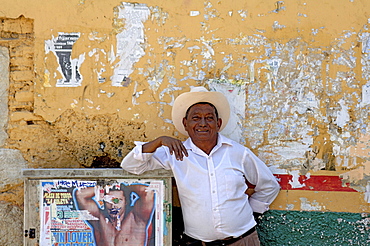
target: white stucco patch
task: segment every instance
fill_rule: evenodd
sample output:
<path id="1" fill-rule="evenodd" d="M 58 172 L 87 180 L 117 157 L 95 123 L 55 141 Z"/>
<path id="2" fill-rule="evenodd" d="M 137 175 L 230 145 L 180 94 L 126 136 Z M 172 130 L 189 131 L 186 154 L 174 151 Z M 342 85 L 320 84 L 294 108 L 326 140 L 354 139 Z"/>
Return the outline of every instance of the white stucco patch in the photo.
<path id="1" fill-rule="evenodd" d="M 301 205 L 301 210 L 308 211 L 322 211 L 325 207 L 320 205 L 319 203 L 314 200 L 311 202 L 306 198 L 302 197 L 301 199 L 300 197 Z"/>

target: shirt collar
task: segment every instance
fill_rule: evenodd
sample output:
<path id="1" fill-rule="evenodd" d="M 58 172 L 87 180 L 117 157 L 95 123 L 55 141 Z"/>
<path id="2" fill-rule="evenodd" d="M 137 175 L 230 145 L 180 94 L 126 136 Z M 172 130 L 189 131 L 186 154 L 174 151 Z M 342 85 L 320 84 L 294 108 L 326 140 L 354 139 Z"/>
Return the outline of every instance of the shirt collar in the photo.
<path id="1" fill-rule="evenodd" d="M 233 145 L 232 140 L 227 138 L 228 137 L 223 136 L 222 134 L 218 133 L 218 137 L 216 146 L 215 146 L 211 152 L 211 153 L 215 151 L 223 145 Z M 203 153 L 203 151 L 198 148 L 192 141 L 190 137 L 183 142 L 185 143 L 183 143 L 186 149 L 191 150 L 196 153 Z"/>

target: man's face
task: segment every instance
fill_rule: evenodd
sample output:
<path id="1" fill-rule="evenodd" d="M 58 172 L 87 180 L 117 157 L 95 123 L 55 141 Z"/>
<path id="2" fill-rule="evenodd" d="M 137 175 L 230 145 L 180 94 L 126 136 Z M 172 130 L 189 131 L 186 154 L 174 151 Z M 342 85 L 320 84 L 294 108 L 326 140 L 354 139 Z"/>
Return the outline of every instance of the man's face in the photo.
<path id="1" fill-rule="evenodd" d="M 221 126 L 222 122 L 221 118 L 217 118 L 215 110 L 211 105 L 207 104 L 195 104 L 189 109 L 187 117 L 183 119 L 183 124 L 185 129 L 194 143 L 201 141 L 202 142 L 212 142 L 213 140 L 217 140 L 217 134 Z"/>
<path id="2" fill-rule="evenodd" d="M 118 216 L 121 218 L 122 218 L 125 211 L 126 202 L 125 199 L 124 192 L 122 191 L 111 191 L 104 196 L 105 205 L 111 218 L 117 218 Z"/>

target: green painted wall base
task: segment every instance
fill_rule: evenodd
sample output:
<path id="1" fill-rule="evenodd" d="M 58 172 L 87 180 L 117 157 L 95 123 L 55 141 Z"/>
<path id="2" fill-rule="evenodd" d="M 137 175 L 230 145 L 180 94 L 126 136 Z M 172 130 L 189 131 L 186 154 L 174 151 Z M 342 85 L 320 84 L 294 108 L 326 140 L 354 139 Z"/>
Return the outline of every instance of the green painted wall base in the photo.
<path id="1" fill-rule="evenodd" d="M 315 246 L 334 245 L 342 246 L 349 245 L 359 245 L 363 246 L 370 245 L 370 214 L 350 213 L 318 212 L 296 211 L 284 211 L 272 210 L 259 217 L 259 225 L 257 227 L 262 245 L 266 246 L 289 245 L 301 246 L 311 245 Z"/>

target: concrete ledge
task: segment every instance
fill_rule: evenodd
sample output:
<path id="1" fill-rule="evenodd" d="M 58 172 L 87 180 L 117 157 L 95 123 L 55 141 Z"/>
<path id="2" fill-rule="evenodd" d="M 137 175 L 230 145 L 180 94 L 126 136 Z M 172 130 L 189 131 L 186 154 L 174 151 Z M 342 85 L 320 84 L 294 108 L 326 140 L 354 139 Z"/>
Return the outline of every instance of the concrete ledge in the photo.
<path id="1" fill-rule="evenodd" d="M 91 177 L 98 178 L 157 178 L 174 177 L 171 171 L 164 170 L 160 169 L 147 172 L 141 175 L 137 175 L 129 173 L 120 168 L 99 168 L 93 169 L 87 168 L 75 169 L 67 168 L 63 169 L 55 168 L 56 169 L 50 168 L 52 169 L 22 169 L 22 176 L 27 179 L 58 178 L 93 178 Z"/>

